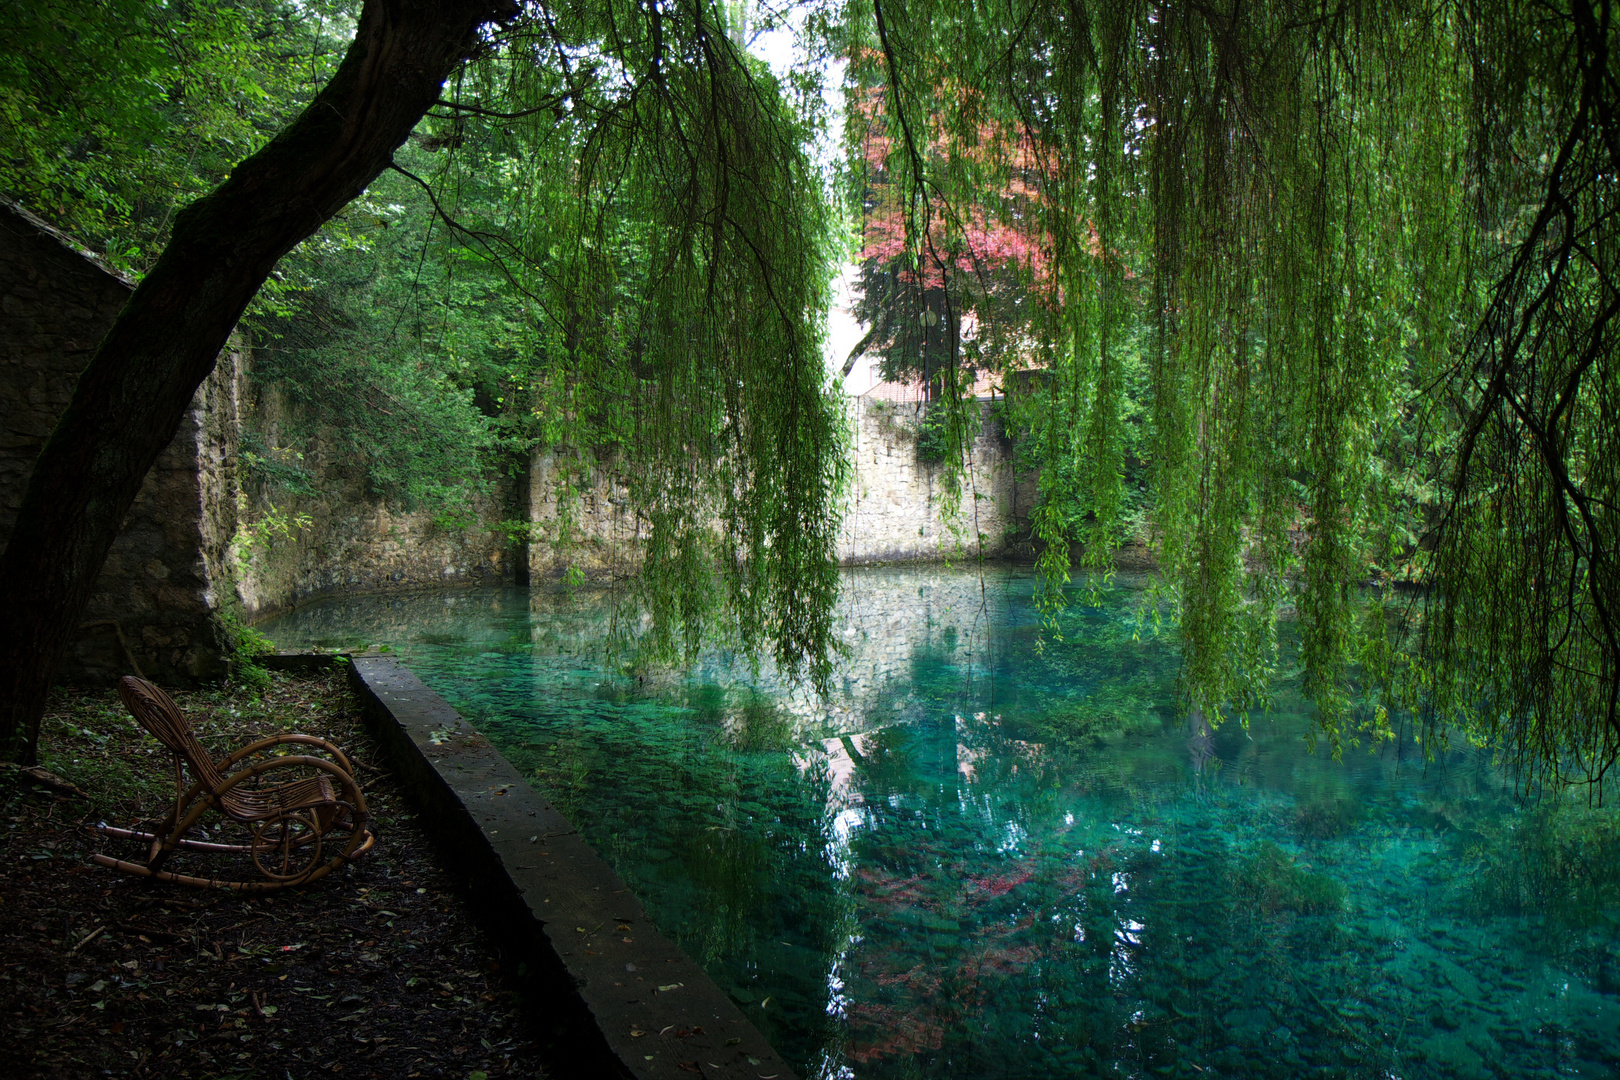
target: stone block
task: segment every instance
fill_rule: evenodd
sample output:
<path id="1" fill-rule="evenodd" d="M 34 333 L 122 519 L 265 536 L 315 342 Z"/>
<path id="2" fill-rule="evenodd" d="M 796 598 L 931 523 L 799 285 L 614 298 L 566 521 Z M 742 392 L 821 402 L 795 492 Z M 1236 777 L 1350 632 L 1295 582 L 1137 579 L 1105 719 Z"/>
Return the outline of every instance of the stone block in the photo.
<path id="1" fill-rule="evenodd" d="M 65 660 L 61 675 L 72 682 L 111 679 L 132 669 L 132 660 L 159 682 L 190 681 L 200 672 L 222 671 L 208 582 L 192 569 L 203 547 L 196 439 L 183 436 L 167 450 L 128 517 L 94 585 L 85 614 L 86 629 Z M 20 208 L 0 200 L 0 356 L 8 360 L 0 369 L 0 508 L 0 546 L 8 537 L 35 459 L 72 394 L 80 372 L 127 299 L 133 285 L 92 258 L 80 246 Z M 202 401 L 193 405 L 193 415 L 201 416 Z"/>

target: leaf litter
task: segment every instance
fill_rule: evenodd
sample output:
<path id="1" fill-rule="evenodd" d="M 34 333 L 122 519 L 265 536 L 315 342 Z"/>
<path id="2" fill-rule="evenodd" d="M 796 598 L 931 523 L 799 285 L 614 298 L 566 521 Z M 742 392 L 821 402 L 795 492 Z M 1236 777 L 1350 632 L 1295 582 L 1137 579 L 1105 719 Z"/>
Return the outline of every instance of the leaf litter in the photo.
<path id="1" fill-rule="evenodd" d="M 11 1077 L 245 1078 L 547 1076 L 571 1037 L 547 988 L 476 925 L 466 898 L 442 869 L 392 776 L 378 766 L 342 673 L 276 674 L 263 692 L 230 685 L 174 694 L 206 747 L 216 755 L 279 729 L 318 734 L 351 750 L 381 835 L 377 850 L 358 863 L 302 890 L 250 895 L 191 889 L 133 878 L 90 863 L 89 855 L 110 843 L 90 830 L 98 820 L 124 825 L 159 815 L 173 796 L 170 762 L 123 711 L 114 690 L 57 689 L 47 710 L 38 776 L 9 767 L 0 772 L 0 1028 L 0 1075 Z"/>

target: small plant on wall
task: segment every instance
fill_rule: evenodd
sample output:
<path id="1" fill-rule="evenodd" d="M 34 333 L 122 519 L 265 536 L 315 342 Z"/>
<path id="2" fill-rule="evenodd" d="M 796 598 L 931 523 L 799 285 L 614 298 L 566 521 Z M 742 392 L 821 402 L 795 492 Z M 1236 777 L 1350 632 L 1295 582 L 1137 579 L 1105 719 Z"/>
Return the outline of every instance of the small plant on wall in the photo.
<path id="1" fill-rule="evenodd" d="M 238 614 L 228 611 L 221 614 L 220 621 L 225 633 L 232 679 L 252 691 L 262 691 L 270 686 L 269 674 L 261 660 L 276 651 L 275 643 L 256 629 L 242 621 Z"/>
<path id="2" fill-rule="evenodd" d="M 948 460 L 956 448 L 948 420 L 943 410 L 928 409 L 921 417 L 916 428 L 916 454 L 918 462 L 925 465 L 938 465 Z"/>
<path id="3" fill-rule="evenodd" d="M 260 518 L 255 521 L 244 520 L 248 509 L 247 495 L 238 492 L 239 525 L 230 546 L 238 571 L 246 571 L 255 551 L 273 547 L 277 542 L 291 539 L 295 530 L 302 532 L 310 529 L 313 520 L 309 514 L 284 512 L 267 500 Z"/>
<path id="4" fill-rule="evenodd" d="M 902 412 L 895 403 L 879 399 L 864 399 L 867 414 L 875 423 L 879 433 L 892 443 L 910 438 L 911 428 L 902 417 Z"/>

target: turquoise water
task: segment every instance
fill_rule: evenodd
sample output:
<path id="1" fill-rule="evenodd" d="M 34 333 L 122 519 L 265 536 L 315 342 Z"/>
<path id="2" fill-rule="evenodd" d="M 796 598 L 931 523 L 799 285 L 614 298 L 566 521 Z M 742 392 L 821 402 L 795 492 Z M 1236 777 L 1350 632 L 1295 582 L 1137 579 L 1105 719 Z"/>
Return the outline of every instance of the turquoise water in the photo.
<path id="1" fill-rule="evenodd" d="M 1121 588 L 1066 618 L 1061 642 L 1038 635 L 1027 576 L 1009 572 L 870 570 L 850 573 L 840 621 L 847 653 L 832 697 L 823 702 L 714 649 L 689 676 L 653 669 L 604 670 L 600 642 L 624 623 L 600 594 L 493 590 L 327 601 L 261 627 L 283 647 L 387 643 L 534 778 L 642 897 L 660 927 L 690 951 L 805 1077 L 1600 1077 L 1620 1075 L 1620 829 L 1613 813 L 1551 798 L 1522 807 L 1482 752 L 1452 750 L 1429 762 L 1409 739 L 1346 751 L 1342 763 L 1307 748 L 1308 719 L 1283 682 L 1274 712 L 1206 734 L 1173 708 L 1175 649 L 1139 625 L 1140 594 Z"/>

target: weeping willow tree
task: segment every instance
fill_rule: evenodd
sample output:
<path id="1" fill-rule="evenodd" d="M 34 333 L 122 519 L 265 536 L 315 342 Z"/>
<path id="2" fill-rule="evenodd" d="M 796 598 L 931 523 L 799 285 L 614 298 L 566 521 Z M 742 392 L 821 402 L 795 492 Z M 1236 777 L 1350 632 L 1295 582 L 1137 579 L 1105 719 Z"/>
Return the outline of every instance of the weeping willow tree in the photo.
<path id="1" fill-rule="evenodd" d="M 826 190 L 807 159 L 808 130 L 768 70 L 731 40 L 723 10 L 694 0 L 671 3 L 558 4 L 506 32 L 490 62 L 471 66 L 423 131 L 420 142 L 445 151 L 433 175 L 420 178 L 469 255 L 499 264 L 525 307 L 529 332 L 517 382 L 531 437 L 558 461 L 563 507 L 594 483 L 618 485 L 641 522 L 641 571 L 631 584 L 652 622 L 639 647 L 663 658 L 695 651 L 701 636 L 728 633 L 751 653 L 768 651 L 783 668 L 823 679 L 829 669 L 831 615 L 837 592 L 834 500 L 843 475 L 841 421 L 822 362 L 821 335 L 836 237 Z"/>
<path id="2" fill-rule="evenodd" d="M 817 338 L 828 276 L 824 194 L 806 162 L 801 129 L 778 89 L 726 39 L 717 9 L 705 0 L 369 0 L 333 6 L 341 17 L 360 9 L 346 54 L 305 109 L 233 168 L 218 186 L 175 213 L 166 244 L 93 357 L 35 467 L 0 564 L 0 649 L 11 659 L 0 678 L 0 755 L 32 761 L 48 689 L 122 518 L 232 329 L 280 260 L 338 214 L 389 166 L 411 175 L 445 217 L 466 174 L 457 155 L 483 145 L 481 184 L 507 194 L 482 222 L 454 222 L 468 241 L 460 254 L 498 264 L 531 306 L 537 385 L 551 403 L 544 418 L 587 434 L 575 442 L 617 439 L 651 529 L 648 560 L 656 637 L 692 639 L 718 590 L 746 647 L 770 650 L 789 668 L 825 675 L 833 594 L 833 500 L 842 460 Z M 396 155 L 407 138 L 452 160 L 428 179 L 400 165 Z M 52 32 L 52 48 L 119 47 L 116 37 Z"/>
<path id="3" fill-rule="evenodd" d="M 1006 291 L 1021 272 L 1030 288 L 1019 353 L 1047 370 L 1025 412 L 1041 424 L 1043 565 L 1055 603 L 1075 537 L 1098 572 L 1121 535 L 1127 447 L 1139 447 L 1166 584 L 1180 610 L 1188 703 L 1211 717 L 1262 703 L 1278 661 L 1278 616 L 1297 610 L 1306 688 L 1336 749 L 1356 731 L 1352 705 L 1368 690 L 1426 716 L 1433 732 L 1497 741 L 1534 777 L 1602 779 L 1619 750 L 1616 545 L 1615 192 L 1620 162 L 1612 4 L 1578 0 L 1231 3 L 860 0 L 812 15 L 805 27 L 851 58 L 851 193 L 869 189 L 873 135 L 903 243 L 893 260 L 951 305 L 965 273 Z M 46 688 L 121 516 L 226 335 L 274 264 L 393 162 L 461 240 L 457 255 L 496 266 L 522 304 L 528 340 L 514 389 L 528 395 L 538 439 L 615 465 L 648 523 L 646 595 L 656 642 L 687 647 L 718 618 L 789 666 L 827 673 L 839 440 L 816 339 L 833 233 L 798 118 L 778 85 L 726 37 L 742 20 L 703 0 L 369 1 L 349 53 L 313 106 L 174 219 L 173 236 L 91 367 L 39 464 L 0 569 L 9 655 L 23 658 L 0 691 L 0 741 L 30 757 Z M 1026 234 L 1033 256 L 987 264 L 980 241 L 1008 231 Z M 946 432 L 967 437 L 964 385 L 945 384 Z M 410 130 L 432 167 L 396 152 Z"/>
<path id="4" fill-rule="evenodd" d="M 852 82 L 883 105 L 854 112 L 853 141 L 889 140 L 885 181 L 903 190 L 909 257 L 949 279 L 973 219 L 992 214 L 1037 236 L 1042 254 L 1027 270 L 1038 308 L 1025 353 L 1049 373 L 1028 413 L 1046 426 L 1039 532 L 1047 602 L 1060 602 L 1071 538 L 1084 541 L 1089 570 L 1104 573 L 1121 533 L 1126 365 L 1146 349 L 1148 491 L 1165 584 L 1179 609 L 1187 703 L 1214 717 L 1261 705 L 1278 663 L 1278 615 L 1297 611 L 1304 683 L 1335 752 L 1363 728 L 1352 704 L 1374 694 L 1373 734 L 1389 734 L 1388 705 L 1416 708 L 1435 737 L 1458 731 L 1503 746 L 1527 778 L 1600 780 L 1620 749 L 1617 548 L 1616 184 L 1620 174 L 1616 41 L 1609 3 L 1434 2 L 1072 3 L 875 0 L 851 11 Z M 1036 188 L 1013 222 L 1003 194 L 1015 178 Z M 856 165 L 855 196 L 871 181 Z"/>

